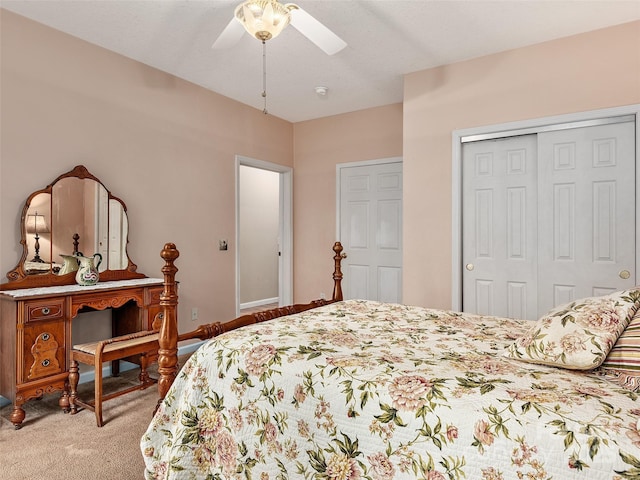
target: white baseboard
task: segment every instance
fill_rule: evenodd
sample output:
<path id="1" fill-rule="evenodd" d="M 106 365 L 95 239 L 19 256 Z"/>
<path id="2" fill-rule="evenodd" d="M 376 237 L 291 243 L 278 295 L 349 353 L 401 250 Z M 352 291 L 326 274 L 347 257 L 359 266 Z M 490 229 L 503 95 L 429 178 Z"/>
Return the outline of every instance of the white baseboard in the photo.
<path id="1" fill-rule="evenodd" d="M 259 300 L 243 303 L 240 304 L 240 309 L 254 308 L 269 304 L 278 303 L 279 299 L 278 297 L 274 297 L 272 298 L 271 298 Z"/>
<path id="2" fill-rule="evenodd" d="M 182 355 L 194 352 L 198 347 L 204 343 L 204 341 L 195 342 L 178 347 L 178 355 Z M 80 384 L 94 381 L 95 373 L 92 369 L 91 371 L 87 371 L 80 374 L 79 382 Z M 120 366 L 120 371 L 122 372 L 138 368 L 138 365 L 125 361 L 121 361 Z M 103 378 L 110 377 L 111 373 L 110 367 L 108 364 L 103 367 Z M 0 396 L 0 408 L 12 403 L 4 397 Z"/>

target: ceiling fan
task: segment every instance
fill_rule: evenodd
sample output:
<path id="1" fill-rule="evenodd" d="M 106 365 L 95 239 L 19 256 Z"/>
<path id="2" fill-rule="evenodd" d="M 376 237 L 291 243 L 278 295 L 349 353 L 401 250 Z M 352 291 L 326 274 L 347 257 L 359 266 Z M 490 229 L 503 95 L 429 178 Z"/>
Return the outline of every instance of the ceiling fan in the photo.
<path id="1" fill-rule="evenodd" d="M 235 8 L 234 16 L 211 47 L 217 49 L 226 49 L 236 44 L 241 38 L 245 30 L 262 42 L 276 37 L 289 23 L 310 40 L 329 55 L 333 55 L 346 47 L 346 43 L 328 28 L 300 7 L 294 4 L 282 4 L 275 0 L 247 0 Z"/>

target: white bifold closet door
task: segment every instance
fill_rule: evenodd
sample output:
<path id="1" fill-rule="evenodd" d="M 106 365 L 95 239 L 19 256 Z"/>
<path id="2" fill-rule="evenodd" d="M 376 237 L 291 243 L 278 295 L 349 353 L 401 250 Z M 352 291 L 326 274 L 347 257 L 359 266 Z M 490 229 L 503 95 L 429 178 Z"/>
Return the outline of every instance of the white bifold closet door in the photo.
<path id="1" fill-rule="evenodd" d="M 464 143 L 462 164 L 463 311 L 516 318 L 536 319 L 554 306 L 576 299 L 632 287 L 636 283 L 635 195 L 636 185 L 635 162 L 635 123 L 627 122 L 558 130 L 492 140 Z"/>

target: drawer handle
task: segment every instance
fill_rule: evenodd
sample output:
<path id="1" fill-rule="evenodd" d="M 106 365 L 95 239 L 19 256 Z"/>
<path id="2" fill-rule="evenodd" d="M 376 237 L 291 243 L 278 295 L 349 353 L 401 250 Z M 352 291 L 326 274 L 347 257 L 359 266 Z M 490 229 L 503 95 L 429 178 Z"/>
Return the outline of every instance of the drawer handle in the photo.
<path id="1" fill-rule="evenodd" d="M 43 367 L 48 367 L 50 364 L 50 360 L 48 359 L 44 359 L 41 363 Z"/>
<path id="2" fill-rule="evenodd" d="M 50 334 L 48 333 L 43 333 L 41 336 L 42 340 L 44 341 L 48 341 L 50 338 Z"/>
<path id="3" fill-rule="evenodd" d="M 44 315 L 48 315 L 50 313 L 50 309 L 48 307 L 44 307 L 42 308 L 42 312 Z"/>

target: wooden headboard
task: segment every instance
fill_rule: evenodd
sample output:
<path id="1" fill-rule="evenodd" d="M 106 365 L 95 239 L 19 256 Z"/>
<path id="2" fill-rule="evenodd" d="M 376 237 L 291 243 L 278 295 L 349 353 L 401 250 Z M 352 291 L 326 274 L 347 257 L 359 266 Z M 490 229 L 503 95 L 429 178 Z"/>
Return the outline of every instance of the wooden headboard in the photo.
<path id="1" fill-rule="evenodd" d="M 178 269 L 175 265 L 175 261 L 180 255 L 174 243 L 166 243 L 160 255 L 165 261 L 162 271 L 164 278 L 164 288 L 160 298 L 160 305 L 162 309 L 162 321 L 159 332 L 158 367 L 158 387 L 159 397 L 158 406 L 164 398 L 178 373 L 178 342 L 191 339 L 199 339 L 204 340 L 241 327 L 304 311 L 338 301 L 343 301 L 341 261 L 347 256 L 342 253 L 343 248 L 340 242 L 336 242 L 333 247 L 334 257 L 334 270 L 333 274 L 334 286 L 331 300 L 323 299 L 314 300 L 309 303 L 285 306 L 241 316 L 227 322 L 217 322 L 201 325 L 193 331 L 182 334 L 178 334 L 177 315 L 178 295 L 175 277 Z"/>

